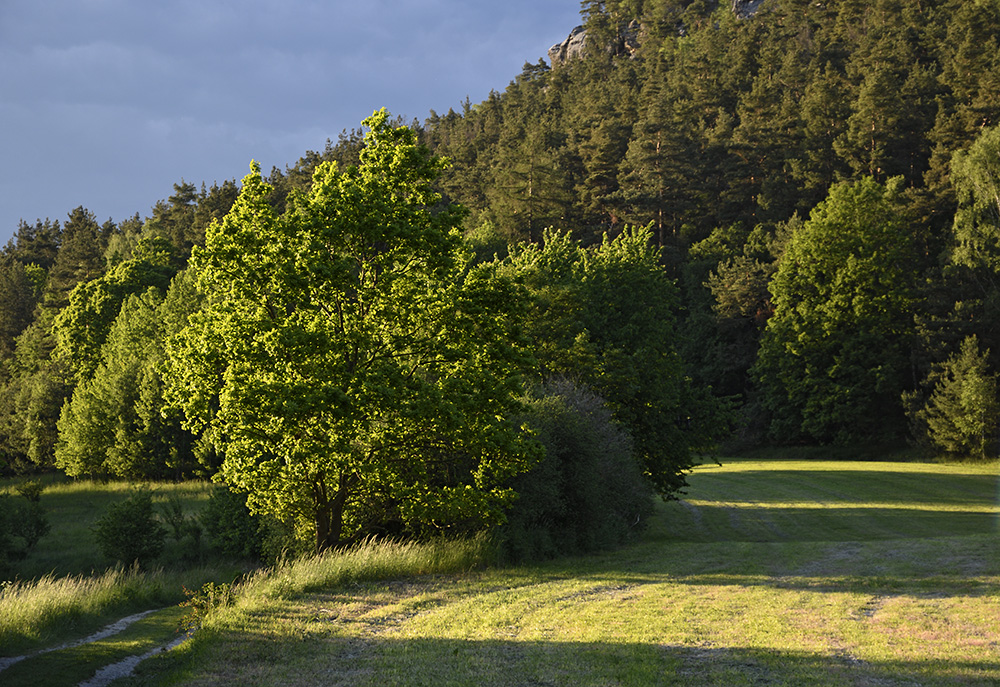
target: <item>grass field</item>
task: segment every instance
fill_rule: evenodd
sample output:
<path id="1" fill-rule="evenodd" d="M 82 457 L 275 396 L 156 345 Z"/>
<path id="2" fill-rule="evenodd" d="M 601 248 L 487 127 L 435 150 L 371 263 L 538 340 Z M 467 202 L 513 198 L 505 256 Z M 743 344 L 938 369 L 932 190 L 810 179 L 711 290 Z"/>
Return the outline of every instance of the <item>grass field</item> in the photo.
<path id="1" fill-rule="evenodd" d="M 350 572 L 324 578 L 319 564 L 307 562 L 249 584 L 239 602 L 212 614 L 198 633 L 175 650 L 140 664 L 137 675 L 115 685 L 828 685 L 1000 685 L 1000 491 L 996 466 L 905 463 L 743 460 L 698 468 L 685 500 L 661 505 L 643 540 L 615 552 L 536 566 L 417 576 L 380 572 L 388 581 L 374 582 Z M 4 685 L 31 684 L 46 672 L 39 656 L 0 673 Z M 88 649 L 91 658 L 111 649 L 98 644 Z"/>
<path id="2" fill-rule="evenodd" d="M 997 466 L 862 462 L 733 461 L 697 469 L 686 500 L 662 505 L 643 541 L 613 553 L 532 567 L 396 579 L 386 583 L 363 583 L 280 597 L 264 597 L 215 615 L 201 632 L 170 655 L 145 663 L 129 684 L 364 685 L 1000 685 L 1000 546 Z"/>
<path id="3" fill-rule="evenodd" d="M 123 500 L 131 494 L 136 486 L 122 482 L 96 482 L 88 480 L 73 481 L 66 478 L 49 477 L 43 482 L 47 485 L 41 496 L 41 504 L 52 526 L 51 531 L 39 541 L 37 547 L 25 561 L 19 565 L 17 571 L 21 579 L 30 579 L 48 574 L 58 576 L 88 574 L 105 569 L 114 562 L 105 559 L 98 546 L 92 527 L 113 503 Z M 151 487 L 157 509 L 161 509 L 165 501 L 172 498 L 178 499 L 189 516 L 197 514 L 207 502 L 212 486 L 206 482 L 158 483 Z M 162 562 L 169 564 L 179 561 L 180 557 L 170 540 Z"/>

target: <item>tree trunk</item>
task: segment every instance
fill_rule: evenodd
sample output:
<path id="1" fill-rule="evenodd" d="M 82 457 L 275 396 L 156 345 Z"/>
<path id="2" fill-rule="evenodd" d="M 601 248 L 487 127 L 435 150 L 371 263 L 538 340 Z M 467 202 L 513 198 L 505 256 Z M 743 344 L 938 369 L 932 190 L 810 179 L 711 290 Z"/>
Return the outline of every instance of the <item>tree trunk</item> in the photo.
<path id="1" fill-rule="evenodd" d="M 332 499 L 318 498 L 315 513 L 316 552 L 319 553 L 338 546 L 341 542 L 343 531 L 343 521 L 344 509 L 350 492 L 357 480 L 354 475 L 341 475 L 339 485 Z M 328 493 L 324 484 L 315 493 L 324 495 Z"/>

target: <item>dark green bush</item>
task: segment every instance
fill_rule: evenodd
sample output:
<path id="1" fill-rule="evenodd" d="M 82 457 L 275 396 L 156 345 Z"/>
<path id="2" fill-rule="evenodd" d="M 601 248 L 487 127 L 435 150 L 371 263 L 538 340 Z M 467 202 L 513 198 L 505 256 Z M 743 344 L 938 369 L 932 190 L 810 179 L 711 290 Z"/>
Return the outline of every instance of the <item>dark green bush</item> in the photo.
<path id="1" fill-rule="evenodd" d="M 562 380 L 545 384 L 529 401 L 529 412 L 524 421 L 536 431 L 547 455 L 533 470 L 519 477 L 514 486 L 519 496 L 499 533 L 504 554 L 515 560 L 527 560 L 606 549 L 620 545 L 641 528 L 652 509 L 653 490 L 642 474 L 627 433 L 613 418 L 603 399 L 586 390 Z"/>
<path id="2" fill-rule="evenodd" d="M 49 532 L 50 525 L 40 503 L 41 486 L 25 493 L 18 490 L 24 498 L 23 502 L 12 498 L 5 494 L 0 494 L 0 575 L 7 576 L 11 571 L 12 564 L 25 558 L 43 536 Z"/>
<path id="3" fill-rule="evenodd" d="M 236 558 L 259 560 L 262 556 L 264 544 L 264 530 L 259 519 L 251 515 L 246 505 L 246 495 L 234 492 L 223 486 L 214 489 L 201 516 L 202 523 L 211 545 L 224 554 Z"/>
<path id="4" fill-rule="evenodd" d="M 130 497 L 109 507 L 96 524 L 95 533 L 100 547 L 104 555 L 127 565 L 138 563 L 140 567 L 145 567 L 159 556 L 163 549 L 167 532 L 160 522 L 156 519 L 152 501 L 152 493 L 147 489 L 143 488 L 135 491 Z"/>
<path id="5" fill-rule="evenodd" d="M 41 496 L 46 486 L 40 480 L 28 480 L 18 484 L 15 488 L 18 494 L 25 498 L 28 502 L 35 503 L 40 502 Z"/>

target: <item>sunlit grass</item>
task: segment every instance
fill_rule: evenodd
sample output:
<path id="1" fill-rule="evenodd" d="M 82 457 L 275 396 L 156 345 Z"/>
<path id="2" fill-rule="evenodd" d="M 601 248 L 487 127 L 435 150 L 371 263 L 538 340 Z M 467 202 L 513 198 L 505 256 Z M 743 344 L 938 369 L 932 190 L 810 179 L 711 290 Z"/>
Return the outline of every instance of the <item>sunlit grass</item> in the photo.
<path id="1" fill-rule="evenodd" d="M 881 511 L 899 509 L 944 512 L 972 512 L 977 513 L 1000 514 L 1000 505 L 983 507 L 979 504 L 956 505 L 948 504 L 931 504 L 915 502 L 839 502 L 835 502 L 835 508 L 875 510 Z M 828 509 L 832 507 L 831 502 L 797 501 L 776 502 L 772 501 L 726 501 L 725 505 L 740 508 L 775 509 Z M 689 499 L 685 502 L 692 506 L 713 506 L 719 502 L 700 499 Z"/>
<path id="2" fill-rule="evenodd" d="M 183 586 L 197 587 L 209 580 L 230 580 L 241 571 L 237 563 L 217 561 L 204 565 L 199 562 L 197 552 L 190 551 L 190 542 L 179 543 L 168 539 L 164 556 L 157 562 L 161 567 L 152 571 L 125 569 L 102 555 L 93 532 L 94 524 L 110 505 L 129 496 L 136 486 L 120 482 L 71 481 L 65 478 L 47 477 L 40 502 L 51 525 L 50 532 L 42 538 L 29 557 L 15 568 L 16 578 L 0 587 L 0 656 L 14 656 L 89 634 L 118 618 L 138 611 L 176 604 L 184 599 Z M 179 499 L 188 515 L 195 517 L 207 500 L 211 486 L 201 482 L 152 484 L 154 503 L 158 509 L 170 498 Z M 19 480 L 6 480 L 0 487 L 12 492 Z"/>
<path id="3" fill-rule="evenodd" d="M 241 605 L 251 605 L 263 599 L 286 599 L 306 592 L 349 584 L 407 576 L 468 571 L 493 559 L 493 549 L 486 537 L 463 540 L 441 540 L 424 543 L 384 540 L 367 542 L 346 551 L 337 551 L 284 563 L 273 568 L 261 570 L 241 585 L 239 596 Z"/>
<path id="4" fill-rule="evenodd" d="M 157 648 L 174 639 L 180 638 L 177 631 L 183 608 L 172 606 L 140 619 L 119 633 L 98 641 L 44 654 L 18 663 L 1 672 L 3 687 L 35 687 L 41 684 L 54 686 L 61 685 L 76 685 L 92 677 L 99 669 L 132 656 L 141 655 Z"/>
<path id="5" fill-rule="evenodd" d="M 43 577 L 37 580 L 5 584 L 0 591 L 0 656 L 11 656 L 28 652 L 66 639 L 82 637 L 121 617 L 137 611 L 177 604 L 184 599 L 183 585 L 196 586 L 230 572 L 214 568 L 199 568 L 178 572 L 150 571 L 115 568 L 94 576 Z"/>
<path id="6" fill-rule="evenodd" d="M 615 552 L 530 567 L 414 576 L 387 568 L 388 582 L 336 571 L 341 563 L 317 560 L 261 580 L 240 605 L 214 616 L 182 652 L 147 665 L 135 683 L 274 685 L 470 685 L 561 684 L 586 685 L 847 685 L 851 684 L 990 685 L 1000 683 L 1000 540 L 997 535 L 997 472 L 989 467 L 882 463 L 814 463 L 753 461 L 695 471 L 687 501 L 662 504 L 643 541 Z"/>
<path id="7" fill-rule="evenodd" d="M 97 521 L 111 505 L 127 498 L 135 490 L 135 485 L 123 482 L 100 482 L 49 477 L 45 481 L 47 486 L 41 496 L 41 505 L 51 525 L 50 532 L 40 540 L 30 556 L 18 566 L 16 572 L 19 579 L 27 580 L 48 574 L 61 575 L 87 575 L 100 572 L 114 566 L 114 562 L 104 557 L 97 544 L 93 529 Z M 150 484 L 155 508 L 159 511 L 169 498 L 178 498 L 189 515 L 197 515 L 207 502 L 212 486 L 204 482 Z M 159 564 L 168 566 L 179 561 L 183 551 L 168 541 L 168 546 Z M 17 480 L 5 480 L 4 487 L 10 491 Z"/>

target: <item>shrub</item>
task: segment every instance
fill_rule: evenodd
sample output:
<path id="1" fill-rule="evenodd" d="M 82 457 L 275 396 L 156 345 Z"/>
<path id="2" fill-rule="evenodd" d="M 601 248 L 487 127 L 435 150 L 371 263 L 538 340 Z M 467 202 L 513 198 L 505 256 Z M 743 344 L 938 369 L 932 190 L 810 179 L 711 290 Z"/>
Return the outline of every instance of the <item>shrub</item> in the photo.
<path id="1" fill-rule="evenodd" d="M 167 530 L 156 519 L 152 501 L 152 493 L 147 489 L 143 488 L 135 491 L 130 497 L 109 507 L 103 516 L 97 522 L 95 531 L 98 543 L 104 555 L 127 565 L 137 563 L 140 567 L 144 567 L 157 558 L 163 550 Z"/>
<path id="2" fill-rule="evenodd" d="M 25 498 L 28 502 L 35 503 L 40 502 L 41 496 L 46 486 L 39 480 L 27 480 L 14 487 L 18 494 Z"/>
<path id="3" fill-rule="evenodd" d="M 203 531 L 201 525 L 196 517 L 185 515 L 183 501 L 179 496 L 173 495 L 162 506 L 161 515 L 168 528 L 170 536 L 177 544 L 182 546 L 182 559 L 189 562 L 198 559 L 201 553 L 201 538 Z"/>
<path id="4" fill-rule="evenodd" d="M 514 485 L 520 497 L 509 512 L 507 522 L 500 530 L 503 553 L 516 560 L 527 560 L 610 548 L 622 544 L 643 525 L 652 508 L 653 489 L 642 474 L 627 433 L 613 418 L 603 399 L 566 381 L 555 381 L 545 385 L 530 400 L 526 423 L 535 430 L 546 451 L 546 456 L 533 470 L 519 478 Z"/>
<path id="5" fill-rule="evenodd" d="M 27 557 L 37 543 L 51 528 L 40 503 L 41 485 L 22 490 L 23 484 L 16 489 L 25 499 L 22 503 L 5 494 L 0 494 L 0 575 L 6 576 L 9 572 L 12 564 Z"/>
<path id="6" fill-rule="evenodd" d="M 264 542 L 264 531 L 259 519 L 251 515 L 247 507 L 245 494 L 236 493 L 226 487 L 220 486 L 211 493 L 208 503 L 202 513 L 201 520 L 211 544 L 224 554 L 235 558 L 252 559 L 258 560 L 262 557 Z"/>

